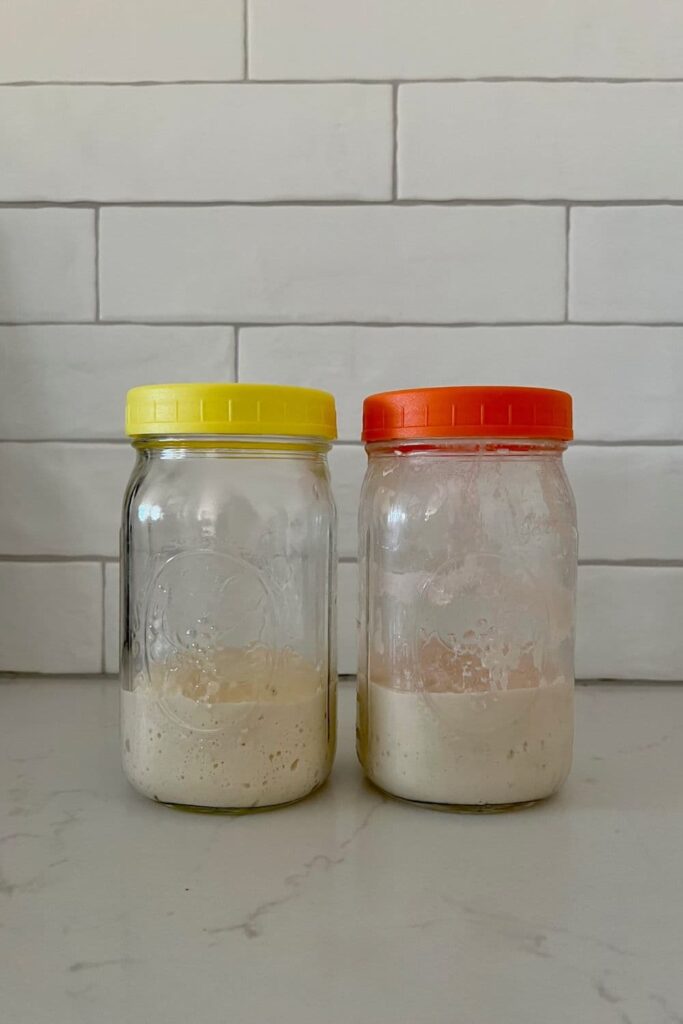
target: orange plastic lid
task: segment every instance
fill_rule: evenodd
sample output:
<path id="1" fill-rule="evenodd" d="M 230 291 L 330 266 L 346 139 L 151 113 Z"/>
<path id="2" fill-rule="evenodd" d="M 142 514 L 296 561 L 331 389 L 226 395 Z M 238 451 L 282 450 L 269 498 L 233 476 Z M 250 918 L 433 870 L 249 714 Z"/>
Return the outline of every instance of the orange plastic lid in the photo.
<path id="1" fill-rule="evenodd" d="M 396 439 L 466 437 L 531 438 L 568 441 L 573 437 L 571 395 L 563 391 L 541 388 L 485 386 L 465 386 L 410 389 L 386 392 L 369 396 L 363 401 L 363 440 L 368 443 Z"/>

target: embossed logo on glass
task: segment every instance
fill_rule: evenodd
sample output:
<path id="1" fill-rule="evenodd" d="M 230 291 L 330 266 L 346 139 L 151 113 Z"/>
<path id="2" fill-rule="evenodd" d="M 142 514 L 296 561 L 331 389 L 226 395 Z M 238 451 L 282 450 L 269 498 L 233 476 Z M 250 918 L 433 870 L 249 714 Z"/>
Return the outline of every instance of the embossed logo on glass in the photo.
<path id="1" fill-rule="evenodd" d="M 277 627 L 274 601 L 263 574 L 251 563 L 231 553 L 201 550 L 176 553 L 161 565 L 151 582 L 146 605 L 145 624 L 148 678 L 157 684 L 165 712 L 180 724 L 177 701 L 173 701 L 173 711 L 165 698 L 182 696 L 207 705 L 206 732 L 213 729 L 210 705 L 229 699 L 252 699 L 272 681 Z M 197 730 L 196 713 L 192 728 Z"/>

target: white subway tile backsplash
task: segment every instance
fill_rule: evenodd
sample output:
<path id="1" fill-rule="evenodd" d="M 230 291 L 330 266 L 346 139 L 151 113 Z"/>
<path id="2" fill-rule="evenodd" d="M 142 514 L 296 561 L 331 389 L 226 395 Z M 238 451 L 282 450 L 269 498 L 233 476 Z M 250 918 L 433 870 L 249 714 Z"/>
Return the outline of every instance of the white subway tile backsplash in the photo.
<path id="1" fill-rule="evenodd" d="M 683 270 L 683 207 L 659 205 L 646 207 L 578 208 L 571 211 L 570 239 L 569 314 L 571 319 L 582 321 L 662 322 L 683 321 L 683 290 L 680 283 Z"/>
<path id="2" fill-rule="evenodd" d="M 683 510 L 683 446 L 629 446 L 625 447 L 571 447 L 566 456 L 567 469 L 577 501 L 581 558 L 588 560 L 637 561 L 683 561 L 683 530 L 681 526 L 681 514 Z"/>
<path id="3" fill-rule="evenodd" d="M 336 394 L 341 438 L 354 440 L 360 437 L 362 399 L 372 392 L 412 386 L 499 384 L 557 387 L 573 393 L 575 404 L 575 430 L 577 439 L 610 441 L 683 439 L 683 328 L 595 327 L 565 326 L 499 327 L 276 327 L 243 329 L 240 333 L 240 379 L 297 384 L 324 388 Z"/>
<path id="4" fill-rule="evenodd" d="M 101 300 L 104 319 L 181 320 L 213 320 L 223 317 L 242 322 L 368 320 L 399 322 L 403 320 L 437 321 L 560 319 L 564 312 L 565 246 L 565 210 L 539 207 L 359 207 L 308 207 L 157 209 L 104 209 L 101 214 L 100 243 Z"/>
<path id="5" fill-rule="evenodd" d="M 103 631 L 102 612 L 102 567 L 95 563 L 0 562 L 0 667 L 3 671 L 43 673 L 97 673 L 101 672 Z"/>
<path id="6" fill-rule="evenodd" d="M 243 73 L 243 0 L 144 0 L 118 0 L 90 6 L 79 0 L 60 0 L 56 4 L 22 0 L 4 0 L 2 12 L 5 29 L 0 35 L 0 81 L 169 81 L 241 78 Z"/>
<path id="7" fill-rule="evenodd" d="M 679 125 L 683 119 L 683 83 L 610 84 L 527 82 L 488 83 L 404 84 L 398 91 L 398 193 L 401 198 L 449 199 L 454 198 L 493 198 L 609 200 L 683 198 L 683 178 L 679 166 Z"/>
<path id="8" fill-rule="evenodd" d="M 653 446 L 601 447 L 579 446 L 569 449 L 565 455 L 565 463 L 577 503 L 581 559 L 605 561 L 683 561 L 683 530 L 680 525 L 683 506 L 683 446 L 659 447 Z M 357 514 L 360 492 L 367 461 L 364 449 L 361 445 L 337 446 L 330 455 L 331 474 L 338 511 L 338 549 L 341 557 L 355 558 L 357 554 Z"/>
<path id="9" fill-rule="evenodd" d="M 24 444 L 0 443 L 0 555 L 118 556 L 118 535 L 123 495 L 134 461 L 134 453 L 127 445 L 61 444 Z"/>
<path id="10" fill-rule="evenodd" d="M 104 652 L 105 658 L 104 669 L 107 674 L 116 674 L 119 669 L 119 641 L 120 619 L 120 600 L 119 587 L 120 571 L 118 563 L 108 563 L 105 568 L 104 614 L 105 618 L 104 625 L 105 636 L 104 641 Z"/>
<path id="11" fill-rule="evenodd" d="M 0 404 L 0 440 L 49 439 L 105 439 L 123 436 L 126 390 L 134 385 L 190 380 L 229 381 L 234 379 L 234 331 L 229 327 L 170 327 L 94 325 L 62 326 L 33 326 L 0 327 L 0 362 L 3 378 L 3 400 Z"/>
<path id="12" fill-rule="evenodd" d="M 577 678 L 590 679 L 603 678 L 637 680 L 683 680 L 683 632 L 681 628 L 681 609 L 683 605 L 683 568 L 599 567 L 585 566 L 580 568 L 577 627 Z"/>
<path id="13" fill-rule="evenodd" d="M 200 85 L 157 87 L 45 87 L 0 90 L 0 121 L 6 142 L 0 169 L 0 198 L 6 200 L 95 201 L 191 201 L 311 199 L 388 199 L 391 195 L 393 137 L 390 86 L 334 85 L 313 86 L 233 85 Z"/>
<path id="14" fill-rule="evenodd" d="M 683 122 L 683 6 L 668 0 L 493 3 L 456 0 L 209 0 L 121 0 L 86 11 L 82 0 L 5 0 L 0 61 L 0 671 L 114 672 L 118 664 L 118 530 L 121 500 L 134 454 L 123 441 L 125 392 L 136 384 L 182 381 L 257 381 L 321 387 L 336 394 L 342 440 L 330 456 L 339 520 L 339 667 L 342 674 L 356 670 L 356 520 L 366 456 L 359 440 L 363 396 L 396 387 L 501 383 L 565 388 L 574 395 L 577 444 L 565 458 L 577 498 L 580 533 L 578 676 L 683 680 L 683 652 L 676 618 L 683 599 L 683 184 L 677 150 Z"/>
<path id="15" fill-rule="evenodd" d="M 0 322 L 48 321 L 53 320 L 87 321 L 95 318 L 95 214 L 91 209 L 21 209 L 1 208 L 0 213 Z"/>
<path id="16" fill-rule="evenodd" d="M 591 0 L 551 3 L 546 0 L 489 3 L 452 0 L 338 0 L 250 0 L 249 34 L 251 75 L 256 78 L 355 78 L 586 77 L 680 77 L 683 64 L 683 7 L 670 0 L 651 0 L 647 4 L 612 0 L 602 0 L 598 8 Z"/>

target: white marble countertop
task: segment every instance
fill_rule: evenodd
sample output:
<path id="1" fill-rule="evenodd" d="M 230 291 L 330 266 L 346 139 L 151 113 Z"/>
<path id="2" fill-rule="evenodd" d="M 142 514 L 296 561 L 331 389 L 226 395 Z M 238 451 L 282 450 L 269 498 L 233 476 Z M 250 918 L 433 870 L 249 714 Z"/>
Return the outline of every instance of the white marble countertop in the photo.
<path id="1" fill-rule="evenodd" d="M 278 812 L 242 817 L 198 815 L 174 811 L 139 798 L 125 783 L 118 762 L 117 689 L 112 681 L 21 681 L 0 683 L 0 765 L 2 784 L 0 847 L 0 1017 L 4 1024 L 444 1024 L 673 1024 L 683 1020 L 683 686 L 601 686 L 579 688 L 577 752 L 572 777 L 558 798 L 534 809 L 498 816 L 462 816 L 425 811 L 385 799 L 364 784 L 352 753 L 353 692 L 343 687 L 340 711 L 340 750 L 331 782 L 310 800 Z"/>

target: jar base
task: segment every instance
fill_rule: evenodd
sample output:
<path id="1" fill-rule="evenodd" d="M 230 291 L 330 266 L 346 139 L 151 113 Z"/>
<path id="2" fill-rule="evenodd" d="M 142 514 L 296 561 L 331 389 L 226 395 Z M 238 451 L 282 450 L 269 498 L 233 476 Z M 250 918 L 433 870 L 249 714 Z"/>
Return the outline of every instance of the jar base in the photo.
<path id="1" fill-rule="evenodd" d="M 530 800 L 504 803 L 474 804 L 457 804 L 422 801 L 399 796 L 384 789 L 366 777 L 368 784 L 384 796 L 403 804 L 407 804 L 419 808 L 444 813 L 476 815 L 509 813 L 534 807 L 551 799 L 555 794 L 550 794 Z"/>
<path id="2" fill-rule="evenodd" d="M 276 811 L 290 807 L 310 798 L 316 794 L 326 785 L 326 778 L 311 790 L 291 800 L 274 804 L 243 807 L 217 807 L 201 805 L 194 805 L 162 800 L 155 797 L 148 798 L 154 803 L 173 810 L 191 814 L 222 815 L 235 817 Z"/>

